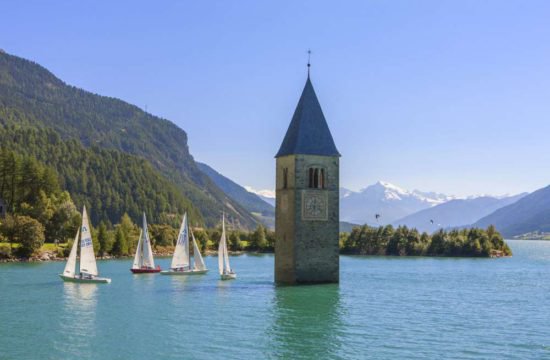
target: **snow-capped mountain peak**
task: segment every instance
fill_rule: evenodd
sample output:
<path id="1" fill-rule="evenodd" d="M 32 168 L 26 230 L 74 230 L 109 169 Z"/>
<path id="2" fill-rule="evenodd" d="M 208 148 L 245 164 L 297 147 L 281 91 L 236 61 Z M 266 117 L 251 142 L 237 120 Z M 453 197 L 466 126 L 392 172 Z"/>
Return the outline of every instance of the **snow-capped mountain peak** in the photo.
<path id="1" fill-rule="evenodd" d="M 275 192 L 276 191 L 267 189 L 261 190 L 257 190 L 253 188 L 250 186 L 244 186 L 244 187 L 247 191 L 263 197 L 270 198 L 275 198 Z"/>
<path id="2" fill-rule="evenodd" d="M 372 186 L 380 186 L 384 188 L 386 192 L 390 192 L 395 194 L 406 195 L 410 195 L 410 192 L 398 186 L 388 182 L 384 181 L 378 181 L 377 183 Z"/>
<path id="3" fill-rule="evenodd" d="M 354 191 L 341 187 L 340 190 L 340 199 L 346 198 L 347 197 L 354 193 Z"/>
<path id="4" fill-rule="evenodd" d="M 265 189 L 263 190 L 257 190 L 253 188 L 250 186 L 244 186 L 245 189 L 249 192 L 257 195 L 263 200 L 269 204 L 273 206 L 275 206 L 275 201 L 276 195 L 274 190 Z"/>
<path id="5" fill-rule="evenodd" d="M 379 181 L 374 184 L 360 190 L 357 194 L 362 194 L 365 196 L 369 196 L 376 195 L 377 197 L 381 197 L 385 200 L 390 201 L 400 201 L 409 198 L 413 198 L 422 202 L 428 203 L 431 205 L 436 205 L 454 198 L 446 195 L 433 192 L 424 192 L 417 190 L 409 191 L 387 181 Z M 350 197 L 350 194 L 346 195 Z"/>
<path id="6" fill-rule="evenodd" d="M 355 192 L 345 189 L 340 189 L 341 211 L 341 217 L 343 220 L 357 223 L 388 223 L 401 217 L 420 210 L 438 205 L 454 198 L 454 197 L 432 192 L 424 192 L 417 190 L 409 191 L 387 181 L 379 181 L 357 192 Z"/>

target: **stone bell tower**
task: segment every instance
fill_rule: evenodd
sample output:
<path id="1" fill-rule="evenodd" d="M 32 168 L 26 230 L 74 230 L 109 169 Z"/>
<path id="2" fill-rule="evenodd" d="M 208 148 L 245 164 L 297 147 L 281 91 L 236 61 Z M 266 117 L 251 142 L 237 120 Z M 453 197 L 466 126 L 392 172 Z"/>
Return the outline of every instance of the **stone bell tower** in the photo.
<path id="1" fill-rule="evenodd" d="M 339 161 L 340 155 L 336 147 L 311 82 L 308 71 L 308 77 L 303 91 L 282 144 L 276 156 L 276 234 L 275 257 L 275 282 L 285 284 L 314 283 L 333 283 L 339 281 Z"/>

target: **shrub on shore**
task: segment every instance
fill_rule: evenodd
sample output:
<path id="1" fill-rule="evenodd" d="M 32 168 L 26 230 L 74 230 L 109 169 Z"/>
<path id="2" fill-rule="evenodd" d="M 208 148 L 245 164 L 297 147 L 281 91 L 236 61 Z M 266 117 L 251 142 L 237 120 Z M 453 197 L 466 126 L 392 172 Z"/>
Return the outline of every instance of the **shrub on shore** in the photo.
<path id="1" fill-rule="evenodd" d="M 8 244 L 0 244 L 0 259 L 7 259 L 11 258 L 11 254 L 12 254 L 11 250 L 11 246 Z"/>
<path id="2" fill-rule="evenodd" d="M 39 250 L 44 243 L 45 237 L 45 230 L 43 225 L 39 221 L 28 216 L 13 216 L 9 215 L 1 221 L 0 230 L 10 243 L 10 244 L 17 243 L 21 245 L 16 250 L 17 256 L 26 258 L 31 256 L 35 251 Z"/>

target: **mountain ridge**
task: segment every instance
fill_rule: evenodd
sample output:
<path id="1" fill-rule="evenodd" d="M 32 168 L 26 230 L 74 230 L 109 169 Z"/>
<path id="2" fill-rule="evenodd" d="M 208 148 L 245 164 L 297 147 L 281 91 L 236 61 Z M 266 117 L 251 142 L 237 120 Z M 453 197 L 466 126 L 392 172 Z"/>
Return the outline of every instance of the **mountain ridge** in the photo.
<path id="1" fill-rule="evenodd" d="M 264 216 L 271 217 L 275 217 L 275 211 L 274 207 L 267 203 L 258 196 L 217 171 L 205 163 L 197 162 L 198 168 L 203 172 L 221 189 L 229 196 L 246 208 L 250 213 L 259 213 Z"/>
<path id="2" fill-rule="evenodd" d="M 417 212 L 397 220 L 392 223 L 395 226 L 404 225 L 415 228 L 420 231 L 432 232 L 442 228 L 444 229 L 456 227 L 468 226 L 499 209 L 515 202 L 527 194 L 523 193 L 513 196 L 501 198 L 484 196 L 462 199 L 453 199 L 446 202 Z"/>
<path id="3" fill-rule="evenodd" d="M 66 84 L 47 69 L 34 62 L 5 53 L 0 53 L 0 125 L 7 126 L 11 125 L 53 129 L 63 140 L 72 139 L 78 140 L 86 147 L 96 146 L 142 157 L 151 163 L 153 167 L 178 188 L 197 207 L 208 226 L 215 226 L 219 221 L 219 215 L 224 208 L 235 227 L 254 228 L 257 222 L 242 206 L 230 198 L 199 170 L 189 151 L 186 132 L 171 122 L 143 111 L 136 106 L 115 98 L 98 95 Z"/>
<path id="4" fill-rule="evenodd" d="M 550 232 L 550 186 L 546 186 L 531 193 L 518 200 L 517 202 L 501 208 L 490 214 L 478 220 L 474 225 L 478 227 L 485 227 L 489 225 L 494 225 L 504 236 L 511 237 L 537 231 L 540 232 Z"/>

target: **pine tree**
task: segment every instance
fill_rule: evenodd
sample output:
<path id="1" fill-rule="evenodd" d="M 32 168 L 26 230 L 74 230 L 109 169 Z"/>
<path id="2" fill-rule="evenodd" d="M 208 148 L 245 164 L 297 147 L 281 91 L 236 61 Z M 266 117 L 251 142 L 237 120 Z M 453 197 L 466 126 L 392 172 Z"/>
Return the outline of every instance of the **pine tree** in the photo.
<path id="1" fill-rule="evenodd" d="M 136 248 L 139 236 L 136 225 L 132 221 L 130 217 L 127 213 L 124 213 L 120 220 L 120 227 L 124 235 L 127 245 L 128 250 L 132 250 Z"/>
<path id="2" fill-rule="evenodd" d="M 98 228 L 98 232 L 97 236 L 99 245 L 99 250 L 98 255 L 103 256 L 109 253 L 111 249 L 110 239 L 109 236 L 106 224 L 103 222 L 101 222 Z"/>
<path id="3" fill-rule="evenodd" d="M 258 225 L 257 229 L 255 231 L 252 236 L 252 247 L 255 249 L 260 250 L 264 250 L 267 246 L 267 242 L 265 228 L 263 225 Z"/>
<path id="4" fill-rule="evenodd" d="M 230 249 L 234 251 L 238 251 L 242 249 L 242 245 L 238 232 L 235 231 L 231 233 L 229 237 Z"/>
<path id="5" fill-rule="evenodd" d="M 128 254 L 128 247 L 126 239 L 123 231 L 121 226 L 117 226 L 116 232 L 115 235 L 115 240 L 112 249 L 111 253 L 116 256 L 123 256 Z"/>

